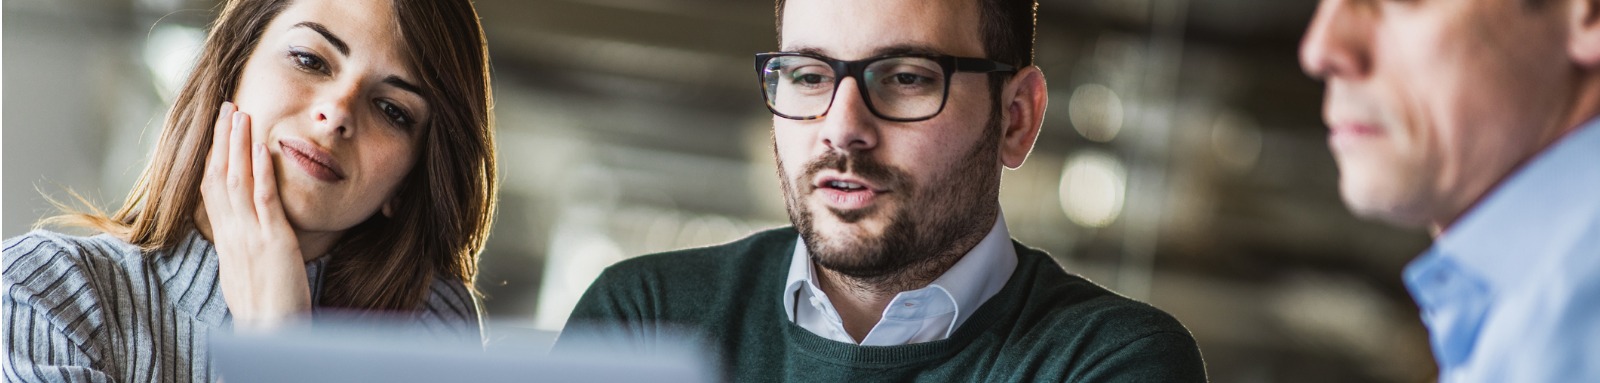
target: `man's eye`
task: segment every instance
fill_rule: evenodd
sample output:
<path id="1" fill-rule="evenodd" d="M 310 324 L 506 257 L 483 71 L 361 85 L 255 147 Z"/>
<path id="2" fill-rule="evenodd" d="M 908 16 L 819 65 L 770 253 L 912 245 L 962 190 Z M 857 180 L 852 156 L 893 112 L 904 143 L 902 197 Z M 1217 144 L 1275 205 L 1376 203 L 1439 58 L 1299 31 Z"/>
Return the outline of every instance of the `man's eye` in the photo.
<path id="1" fill-rule="evenodd" d="M 913 85 L 925 82 L 927 78 L 919 75 L 908 73 L 900 73 L 891 77 L 891 81 L 900 85 Z"/>
<path id="2" fill-rule="evenodd" d="M 817 84 L 821 83 L 823 79 L 821 75 L 817 74 L 802 74 L 796 77 L 796 82 L 807 84 Z"/>

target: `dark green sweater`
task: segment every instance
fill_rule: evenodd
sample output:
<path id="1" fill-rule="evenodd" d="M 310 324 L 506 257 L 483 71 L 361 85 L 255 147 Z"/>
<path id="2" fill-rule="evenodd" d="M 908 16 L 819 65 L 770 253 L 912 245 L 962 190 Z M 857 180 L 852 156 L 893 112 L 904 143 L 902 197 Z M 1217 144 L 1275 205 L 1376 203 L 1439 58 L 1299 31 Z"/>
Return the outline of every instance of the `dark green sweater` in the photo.
<path id="1" fill-rule="evenodd" d="M 986 382 L 1072 381 L 1076 382 L 1205 382 L 1204 366 L 1195 340 L 1178 321 L 1156 308 L 1112 293 L 1082 278 L 1068 274 L 1044 252 L 1014 243 L 1019 262 L 1009 281 L 946 340 L 897 346 L 861 346 L 822 338 L 788 320 L 781 298 L 798 233 L 790 227 L 762 232 L 726 245 L 644 256 L 621 262 L 605 270 L 580 300 L 557 347 L 557 353 L 572 346 L 574 338 L 595 335 L 642 345 L 684 327 L 717 352 L 724 376 L 735 382 L 778 381 L 859 382 L 877 381 Z M 603 331 L 578 331 L 574 328 L 595 328 Z"/>

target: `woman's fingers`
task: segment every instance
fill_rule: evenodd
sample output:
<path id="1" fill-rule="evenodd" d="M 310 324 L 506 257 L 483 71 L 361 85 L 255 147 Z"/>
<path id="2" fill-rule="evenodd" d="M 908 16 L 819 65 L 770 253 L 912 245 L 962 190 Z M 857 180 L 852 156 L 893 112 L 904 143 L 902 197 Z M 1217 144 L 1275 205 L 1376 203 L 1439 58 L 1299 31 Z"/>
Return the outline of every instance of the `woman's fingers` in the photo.
<path id="1" fill-rule="evenodd" d="M 254 144 L 253 149 L 253 158 L 252 162 L 254 171 L 253 177 L 256 182 L 254 194 L 255 209 L 257 213 L 257 219 L 264 228 L 272 229 L 279 228 L 287 229 L 288 226 L 276 186 L 275 169 L 268 150 L 266 144 Z"/>
<path id="2" fill-rule="evenodd" d="M 211 238 L 219 255 L 219 275 L 222 293 L 235 320 L 235 328 L 266 327 L 309 310 L 310 294 L 295 234 L 287 220 L 277 188 L 274 164 L 266 144 L 254 144 L 251 118 L 231 104 L 224 104 L 220 110 L 202 184 L 208 222 L 212 226 Z"/>
<path id="3" fill-rule="evenodd" d="M 209 174 L 213 172 L 220 175 L 221 171 L 225 169 L 225 160 L 227 157 L 228 141 L 230 136 L 231 120 L 232 114 L 236 111 L 236 107 L 230 102 L 224 102 L 219 109 L 219 114 L 214 125 L 213 138 L 211 149 L 206 163 L 206 168 Z"/>
<path id="4" fill-rule="evenodd" d="M 219 113 L 215 122 L 212 143 L 206 163 L 201 185 L 203 201 L 209 214 L 226 214 L 232 211 L 226 192 L 226 183 L 229 147 L 231 141 L 232 121 L 232 114 L 237 111 L 237 106 L 229 102 L 224 102 L 219 108 Z"/>
<path id="5" fill-rule="evenodd" d="M 249 116 L 242 112 L 234 112 L 231 116 L 232 127 L 231 128 L 226 179 L 229 199 L 235 216 L 246 217 L 255 217 L 253 198 L 253 168 L 251 164 L 251 130 Z M 245 218 L 246 220 L 253 221 L 253 219 Z"/>

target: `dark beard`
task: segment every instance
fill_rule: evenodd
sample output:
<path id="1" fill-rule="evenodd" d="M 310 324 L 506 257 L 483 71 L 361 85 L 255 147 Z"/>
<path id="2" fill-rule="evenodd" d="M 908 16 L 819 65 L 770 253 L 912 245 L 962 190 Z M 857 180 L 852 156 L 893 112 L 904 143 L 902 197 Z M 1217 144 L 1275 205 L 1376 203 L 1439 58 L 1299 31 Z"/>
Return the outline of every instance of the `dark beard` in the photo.
<path id="1" fill-rule="evenodd" d="M 902 170 L 882 163 L 866 154 L 831 152 L 803 166 L 801 180 L 812 180 L 818 172 L 829 169 L 853 173 L 871 182 L 887 187 L 901 199 L 893 211 L 884 212 L 888 222 L 881 237 L 858 238 L 854 243 L 837 245 L 838 241 L 827 241 L 814 228 L 814 212 L 800 199 L 814 192 L 816 186 L 806 183 L 794 186 L 785 171 L 780 157 L 778 165 L 787 209 L 792 222 L 800 233 L 815 264 L 861 282 L 893 290 L 913 289 L 917 286 L 900 286 L 933 280 L 986 236 L 998 214 L 998 147 L 1001 134 L 999 115 L 994 113 L 983 135 L 952 168 L 939 173 L 925 185 L 913 184 Z M 870 208 L 846 212 L 829 208 L 828 212 L 846 223 L 855 223 L 887 207 L 875 205 Z"/>

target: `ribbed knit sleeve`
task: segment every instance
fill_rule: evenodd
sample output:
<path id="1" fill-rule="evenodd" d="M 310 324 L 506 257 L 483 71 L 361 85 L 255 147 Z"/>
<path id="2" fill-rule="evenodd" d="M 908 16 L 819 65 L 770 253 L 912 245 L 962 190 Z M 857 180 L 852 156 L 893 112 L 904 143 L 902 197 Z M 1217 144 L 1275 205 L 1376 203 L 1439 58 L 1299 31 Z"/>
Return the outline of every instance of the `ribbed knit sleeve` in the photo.
<path id="1" fill-rule="evenodd" d="M 4 243 L 3 293 L 0 297 L 0 306 L 4 307 L 5 326 L 3 339 L 6 358 L 4 377 L 7 382 L 97 382 L 112 381 L 117 371 L 103 363 L 103 349 L 95 337 L 103 334 L 104 314 L 92 303 L 95 292 L 90 279 L 78 268 L 64 267 L 82 258 L 41 236 L 23 236 Z"/>
<path id="2" fill-rule="evenodd" d="M 4 242 L 3 315 L 5 361 L 2 375 L 7 382 L 67 382 L 98 381 L 137 382 L 214 382 L 217 376 L 209 354 L 208 341 L 213 331 L 229 331 L 231 319 L 220 289 L 216 251 L 209 241 L 195 232 L 173 247 L 148 252 L 111 236 L 78 237 L 45 231 L 36 231 Z M 438 279 L 432 286 L 426 302 L 411 317 L 416 325 L 443 339 L 481 341 L 478 304 L 465 284 L 455 279 Z M 326 259 L 306 263 L 307 274 L 314 300 L 321 290 Z"/>
<path id="3" fill-rule="evenodd" d="M 447 338 L 482 342 L 484 338 L 481 329 L 480 303 L 463 282 L 453 279 L 437 279 L 430 288 L 430 294 L 417 317 L 417 324 L 437 335 Z"/>

